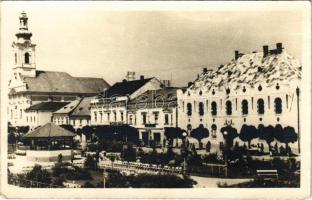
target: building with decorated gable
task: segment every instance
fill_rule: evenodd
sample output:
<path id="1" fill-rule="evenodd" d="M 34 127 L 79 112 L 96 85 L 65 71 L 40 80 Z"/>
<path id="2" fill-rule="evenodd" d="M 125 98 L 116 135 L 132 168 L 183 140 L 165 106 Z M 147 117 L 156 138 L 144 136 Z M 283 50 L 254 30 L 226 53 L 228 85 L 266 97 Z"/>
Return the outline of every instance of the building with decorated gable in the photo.
<path id="1" fill-rule="evenodd" d="M 178 88 L 172 87 L 166 87 L 156 90 L 150 90 L 129 101 L 127 108 L 127 116 L 128 124 L 138 129 L 139 133 L 139 139 L 143 141 L 144 145 L 150 145 L 152 140 L 156 146 L 164 145 L 164 141 L 165 137 L 164 133 L 165 131 L 165 127 L 177 127 L 177 101 L 176 92 Z"/>
<path id="2" fill-rule="evenodd" d="M 162 88 L 162 83 L 156 78 L 144 78 L 144 76 L 140 76 L 140 78 L 136 80 L 127 80 L 125 79 L 121 82 L 116 83 L 107 90 L 101 93 L 97 96 L 91 100 L 91 125 L 100 125 L 123 124 L 127 124 L 127 105 L 130 100 L 135 98 L 140 95 L 149 90 L 156 90 Z"/>
<path id="3" fill-rule="evenodd" d="M 65 72 L 49 71 L 36 70 L 36 58 L 35 60 L 36 45 L 31 40 L 32 34 L 28 29 L 28 18 L 25 12 L 22 12 L 19 18 L 20 24 L 19 30 L 16 34 L 17 40 L 13 42 L 12 47 L 13 47 L 14 63 L 11 76 L 9 83 L 9 97 L 8 114 L 9 122 L 14 126 L 26 126 L 29 124 L 25 111 L 29 107 L 39 103 L 51 101 L 58 102 L 70 102 L 76 100 L 77 97 L 82 96 L 94 96 L 105 89 L 109 87 L 109 84 L 104 80 L 100 78 L 78 77 L 74 77 Z"/>
<path id="4" fill-rule="evenodd" d="M 178 105 L 178 126 L 184 129 L 192 130 L 202 125 L 209 130 L 209 139 L 220 142 L 224 140 L 220 128 L 230 125 L 235 128 L 240 132 L 242 125 L 252 125 L 257 127 L 261 124 L 265 126 L 271 125 L 276 127 L 277 123 L 283 127 L 290 126 L 294 128 L 296 133 L 300 133 L 299 124 L 299 111 L 301 71 L 301 64 L 292 56 L 283 49 L 282 43 L 276 43 L 276 49 L 270 50 L 268 46 L 263 46 L 263 52 L 256 52 L 245 54 L 235 51 L 235 58 L 225 65 L 221 65 L 218 69 L 214 71 L 204 68 L 203 71 L 193 83 L 189 83 L 188 87 L 185 91 L 181 90 L 177 91 Z"/>

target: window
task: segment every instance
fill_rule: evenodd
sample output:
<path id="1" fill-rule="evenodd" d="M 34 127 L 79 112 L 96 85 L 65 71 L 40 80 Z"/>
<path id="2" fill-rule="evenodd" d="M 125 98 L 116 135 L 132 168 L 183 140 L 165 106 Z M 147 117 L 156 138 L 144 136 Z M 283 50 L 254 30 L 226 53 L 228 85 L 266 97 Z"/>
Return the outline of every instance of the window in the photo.
<path id="1" fill-rule="evenodd" d="M 117 113 L 115 112 L 113 112 L 114 116 L 114 122 L 118 121 L 117 120 Z"/>
<path id="2" fill-rule="evenodd" d="M 158 112 L 154 112 L 155 125 L 156 124 L 158 124 L 159 113 Z"/>
<path id="3" fill-rule="evenodd" d="M 120 112 L 121 118 L 122 123 L 124 120 L 123 112 Z"/>
<path id="4" fill-rule="evenodd" d="M 103 117 L 103 113 L 101 112 L 99 112 L 99 117 L 100 115 L 99 119 L 100 117 L 100 121 L 102 124 Z"/>
<path id="5" fill-rule="evenodd" d="M 277 114 L 281 114 L 282 112 L 282 102 L 281 98 L 277 97 L 277 99 L 276 97 L 274 101 L 275 105 L 275 113 Z"/>
<path id="6" fill-rule="evenodd" d="M 26 121 L 28 124 L 28 116 L 26 116 Z"/>
<path id="7" fill-rule="evenodd" d="M 165 114 L 165 124 L 168 125 L 169 123 L 169 118 L 168 114 Z"/>
<path id="8" fill-rule="evenodd" d="M 289 97 L 287 93 L 286 98 L 286 106 L 288 109 L 288 99 Z"/>
<path id="9" fill-rule="evenodd" d="M 214 100 L 211 104 L 211 114 L 213 115 L 217 115 L 217 104 Z"/>
<path id="10" fill-rule="evenodd" d="M 22 120 L 22 109 L 20 109 L 20 117 Z"/>
<path id="11" fill-rule="evenodd" d="M 13 110 L 11 108 L 11 119 L 13 119 Z"/>
<path id="12" fill-rule="evenodd" d="M 80 119 L 79 122 L 80 126 L 82 126 L 82 119 Z"/>
<path id="13" fill-rule="evenodd" d="M 111 121 L 110 120 L 110 113 L 108 111 L 107 116 L 107 122 Z"/>
<path id="14" fill-rule="evenodd" d="M 192 104 L 191 103 L 187 103 L 187 115 L 190 116 L 192 115 Z"/>
<path id="15" fill-rule="evenodd" d="M 228 100 L 227 102 L 226 100 L 226 113 L 227 115 L 231 115 L 232 113 L 232 102 Z"/>
<path id="16" fill-rule="evenodd" d="M 259 98 L 257 102 L 258 114 L 264 114 L 264 100 L 260 98 L 260 100 Z"/>
<path id="17" fill-rule="evenodd" d="M 129 115 L 129 122 L 131 126 L 133 123 L 132 121 L 133 119 L 132 115 Z"/>
<path id="18" fill-rule="evenodd" d="M 25 59 L 25 64 L 29 64 L 29 58 L 30 56 L 28 52 L 27 51 L 24 55 Z"/>
<path id="19" fill-rule="evenodd" d="M 94 121 L 97 122 L 97 112 L 95 110 L 94 115 Z"/>
<path id="20" fill-rule="evenodd" d="M 202 116 L 204 115 L 204 103 L 203 102 L 199 102 L 199 115 Z"/>
<path id="21" fill-rule="evenodd" d="M 216 138 L 217 137 L 216 134 L 217 127 L 216 124 L 212 124 L 211 128 L 212 132 L 211 130 L 212 134 L 212 138 Z"/>
<path id="22" fill-rule="evenodd" d="M 15 64 L 17 64 L 17 54 L 15 52 Z"/>
<path id="23" fill-rule="evenodd" d="M 142 118 L 143 124 L 146 124 L 146 119 L 147 121 L 146 114 L 147 113 L 142 113 Z"/>
<path id="24" fill-rule="evenodd" d="M 248 102 L 245 98 L 242 102 L 242 113 L 243 115 L 247 115 L 248 113 Z"/>

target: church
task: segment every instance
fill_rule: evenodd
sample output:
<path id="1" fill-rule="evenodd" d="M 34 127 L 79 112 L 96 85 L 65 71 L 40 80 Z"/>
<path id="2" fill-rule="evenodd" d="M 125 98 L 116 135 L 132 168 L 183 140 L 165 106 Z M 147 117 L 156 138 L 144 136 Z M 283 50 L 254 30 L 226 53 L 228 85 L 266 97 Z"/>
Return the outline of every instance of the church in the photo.
<path id="1" fill-rule="evenodd" d="M 26 13 L 22 12 L 19 18 L 19 29 L 16 35 L 16 41 L 12 43 L 14 64 L 12 67 L 12 72 L 9 84 L 9 94 L 8 117 L 9 123 L 13 126 L 28 126 L 31 118 L 33 124 L 40 126 L 45 125 L 38 122 L 37 121 L 39 117 L 34 117 L 34 112 L 33 108 L 30 117 L 27 109 L 30 107 L 40 103 L 41 107 L 46 107 L 45 104 L 48 103 L 48 107 L 53 110 L 53 105 L 58 106 L 60 102 L 69 103 L 80 97 L 87 97 L 94 96 L 111 86 L 106 81 L 100 78 L 86 77 L 74 77 L 65 72 L 49 71 L 37 70 L 36 65 L 36 44 L 32 43 L 31 39 L 32 35 L 28 28 L 28 18 Z M 49 111 L 46 117 L 47 121 L 51 121 L 52 117 Z"/>

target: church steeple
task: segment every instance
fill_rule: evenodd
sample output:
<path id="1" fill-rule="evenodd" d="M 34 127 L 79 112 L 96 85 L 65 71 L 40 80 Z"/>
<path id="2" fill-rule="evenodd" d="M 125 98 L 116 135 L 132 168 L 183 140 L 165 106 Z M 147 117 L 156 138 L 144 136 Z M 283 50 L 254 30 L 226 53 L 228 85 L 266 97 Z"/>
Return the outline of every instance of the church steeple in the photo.
<path id="1" fill-rule="evenodd" d="M 26 76 L 35 77 L 36 72 L 35 53 L 35 47 L 36 45 L 31 42 L 32 33 L 28 30 L 28 19 L 27 15 L 24 11 L 20 14 L 19 21 L 19 29 L 17 33 L 15 34 L 17 38 L 17 40 L 12 44 L 14 55 L 14 61 L 13 72 L 15 76 L 19 75 Z"/>

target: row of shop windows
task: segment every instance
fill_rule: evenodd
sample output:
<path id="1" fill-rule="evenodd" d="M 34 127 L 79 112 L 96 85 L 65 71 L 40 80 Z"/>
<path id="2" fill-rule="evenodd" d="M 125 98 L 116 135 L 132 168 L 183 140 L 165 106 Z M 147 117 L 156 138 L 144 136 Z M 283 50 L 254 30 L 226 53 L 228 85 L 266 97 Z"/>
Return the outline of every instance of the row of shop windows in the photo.
<path id="1" fill-rule="evenodd" d="M 276 114 L 281 114 L 282 112 L 282 99 L 278 97 L 274 100 L 274 109 Z M 265 104 L 263 99 L 261 98 L 257 100 L 257 110 L 258 114 L 264 114 L 265 110 Z M 245 98 L 241 103 L 242 109 L 242 114 L 247 116 L 249 108 L 248 107 L 248 102 Z M 232 115 L 232 101 L 228 100 L 227 100 L 225 104 L 226 112 L 227 115 Z M 217 115 L 217 103 L 214 101 L 212 101 L 211 104 L 211 115 Z M 204 114 L 204 104 L 203 102 L 199 102 L 198 107 L 198 112 L 200 116 L 203 116 Z M 191 103 L 187 103 L 187 107 L 186 105 L 187 110 L 187 114 L 188 116 L 192 116 L 192 109 L 193 107 Z"/>

